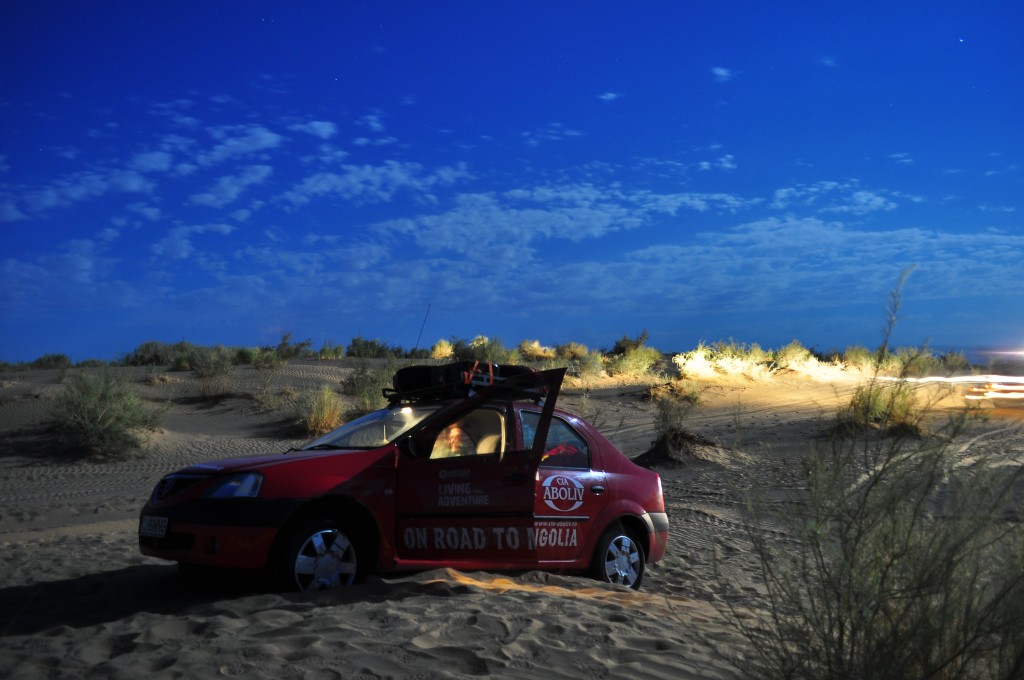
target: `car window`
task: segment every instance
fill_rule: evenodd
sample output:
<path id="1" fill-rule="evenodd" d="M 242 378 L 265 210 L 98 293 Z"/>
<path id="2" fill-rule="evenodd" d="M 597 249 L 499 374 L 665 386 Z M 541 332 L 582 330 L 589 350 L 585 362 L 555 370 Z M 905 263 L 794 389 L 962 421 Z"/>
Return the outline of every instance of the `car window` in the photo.
<path id="1" fill-rule="evenodd" d="M 590 451 L 585 439 L 564 420 L 554 416 L 550 426 L 540 467 L 549 467 L 590 468 Z M 540 413 L 523 411 L 521 415 L 523 431 L 524 448 L 532 448 L 538 423 L 540 418 Z"/>
<path id="2" fill-rule="evenodd" d="M 384 445 L 393 441 L 428 416 L 438 410 L 437 406 L 405 406 L 375 411 L 350 422 L 301 448 L 307 449 L 336 447 L 341 448 L 372 448 Z"/>
<path id="3" fill-rule="evenodd" d="M 505 417 L 501 412 L 492 408 L 481 408 L 471 412 L 442 430 L 435 442 L 430 458 L 435 459 L 465 456 L 493 455 L 500 457 L 506 449 L 506 436 Z"/>

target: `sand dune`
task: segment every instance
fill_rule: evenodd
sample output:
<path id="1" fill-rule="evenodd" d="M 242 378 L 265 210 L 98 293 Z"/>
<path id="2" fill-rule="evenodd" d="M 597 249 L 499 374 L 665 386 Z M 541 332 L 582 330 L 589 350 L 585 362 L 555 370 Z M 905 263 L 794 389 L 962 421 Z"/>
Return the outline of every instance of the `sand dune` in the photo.
<path id="1" fill-rule="evenodd" d="M 523 574 L 460 573 L 446 569 L 396 578 L 377 578 L 338 592 L 306 595 L 264 593 L 237 583 L 212 583 L 202 590 L 182 584 L 175 565 L 139 556 L 135 537 L 137 514 L 154 483 L 166 472 L 206 458 L 281 451 L 304 440 L 284 402 L 262 402 L 253 396 L 338 382 L 349 370 L 333 363 L 297 362 L 284 369 L 268 387 L 252 369 L 237 369 L 228 397 L 199 399 L 197 382 L 187 374 L 172 374 L 170 381 L 151 384 L 144 369 L 122 369 L 145 399 L 170 404 L 162 429 L 139 458 L 109 463 L 70 460 L 49 442 L 47 415 L 61 389 L 54 371 L 0 375 L 0 667 L 8 677 L 205 678 L 456 678 L 488 675 L 521 678 L 739 678 L 729 660 L 743 645 L 718 610 L 726 587 L 756 595 L 756 567 L 739 518 L 746 488 L 790 484 L 828 416 L 849 396 L 856 380 L 833 376 L 826 382 L 793 375 L 763 380 L 708 378 L 704 383 L 704 404 L 689 416 L 690 428 L 721 445 L 688 465 L 661 470 L 672 523 L 669 557 L 649 570 L 642 593 L 599 584 L 581 577 L 530 572 Z M 563 406 L 586 413 L 630 456 L 646 451 L 654 437 L 653 412 L 644 384 L 565 389 Z M 1018 429 L 994 420 L 972 445 L 1022 453 Z"/>

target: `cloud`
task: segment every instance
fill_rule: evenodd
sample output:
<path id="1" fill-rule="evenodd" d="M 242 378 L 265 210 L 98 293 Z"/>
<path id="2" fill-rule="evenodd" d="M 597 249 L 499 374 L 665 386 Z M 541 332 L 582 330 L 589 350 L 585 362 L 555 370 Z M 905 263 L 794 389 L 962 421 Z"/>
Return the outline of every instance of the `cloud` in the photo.
<path id="1" fill-rule="evenodd" d="M 723 83 L 729 82 L 736 76 L 736 72 L 730 69 L 722 67 L 712 67 L 711 70 L 712 75 L 716 82 Z"/>
<path id="2" fill-rule="evenodd" d="M 900 153 L 894 153 L 889 155 L 888 158 L 893 161 L 900 164 L 906 165 L 910 165 L 914 163 L 914 160 L 909 153 L 902 152 Z"/>
<path id="3" fill-rule="evenodd" d="M 824 181 L 809 185 L 802 184 L 776 190 L 769 206 L 778 210 L 787 210 L 795 208 L 809 209 L 821 213 L 843 213 L 857 215 L 864 215 L 874 212 L 895 210 L 898 206 L 894 199 L 900 198 L 919 203 L 922 199 L 893 192 L 862 189 L 856 180 L 845 182 Z"/>
<path id="4" fill-rule="evenodd" d="M 518 266 L 535 254 L 540 242 L 547 246 L 560 240 L 575 242 L 600 238 L 616 232 L 636 229 L 653 224 L 658 219 L 675 216 L 682 208 L 702 212 L 716 210 L 732 212 L 748 206 L 752 203 L 727 194 L 706 194 L 694 193 L 660 194 L 648 191 L 627 191 L 614 187 L 585 184 L 540 185 L 497 193 L 466 193 L 457 196 L 453 207 L 445 211 L 384 222 L 375 226 L 376 231 L 413 239 L 421 250 L 428 253 L 453 252 L 468 255 L 483 251 L 491 253 L 508 252 L 509 262 L 491 257 L 496 269 Z"/>
<path id="5" fill-rule="evenodd" d="M 702 171 L 707 171 L 713 169 L 717 169 L 730 171 L 737 169 L 734 156 L 731 154 L 727 154 L 714 161 L 703 161 L 698 164 L 698 168 Z"/>
<path id="6" fill-rule="evenodd" d="M 197 162 L 203 166 L 215 164 L 235 157 L 255 154 L 275 148 L 281 145 L 285 138 L 259 125 L 243 127 L 239 126 L 230 126 L 211 130 L 211 134 L 220 141 L 213 149 L 208 152 L 200 154 L 197 158 Z"/>
<path id="7" fill-rule="evenodd" d="M 172 155 L 165 151 L 153 151 L 136 154 L 129 163 L 129 167 L 140 172 L 165 172 L 171 168 L 172 162 Z"/>
<path id="8" fill-rule="evenodd" d="M 157 256 L 172 259 L 186 259 L 195 252 L 191 236 L 212 233 L 226 235 L 235 230 L 231 225 L 223 224 L 204 225 L 178 227 L 171 229 L 167 236 L 151 246 L 151 252 Z"/>
<path id="9" fill-rule="evenodd" d="M 160 208 L 137 202 L 126 206 L 127 209 L 143 217 L 148 220 L 153 221 L 159 220 L 162 216 Z"/>
<path id="10" fill-rule="evenodd" d="M 151 193 L 156 185 L 136 170 L 119 170 L 100 169 L 74 173 L 37 188 L 8 187 L 6 192 L 0 196 L 0 221 L 15 221 L 40 217 L 51 211 L 101 197 L 110 193 Z"/>
<path id="11" fill-rule="evenodd" d="M 385 132 L 385 127 L 379 114 L 367 114 L 356 121 L 356 124 L 366 128 L 372 132 L 378 133 Z"/>
<path id="12" fill-rule="evenodd" d="M 820 64 L 830 68 L 834 68 L 838 67 L 838 63 L 835 59 L 829 56 L 822 56 L 818 61 Z"/>
<path id="13" fill-rule="evenodd" d="M 294 124 L 288 127 L 289 130 L 304 132 L 313 135 L 322 139 L 329 139 L 335 135 L 337 131 L 336 125 L 332 122 L 320 121 L 311 121 L 311 122 L 300 124 Z"/>
<path id="14" fill-rule="evenodd" d="M 386 146 L 394 144 L 398 142 L 397 138 L 389 136 L 379 138 L 357 137 L 352 140 L 353 145 L 362 147 L 369 146 Z"/>
<path id="15" fill-rule="evenodd" d="M 213 187 L 206 192 L 192 195 L 189 201 L 195 205 L 201 205 L 213 207 L 222 207 L 236 200 L 238 196 L 250 186 L 264 182 L 273 172 L 272 167 L 265 165 L 254 165 L 243 168 L 240 173 L 221 177 Z"/>
<path id="16" fill-rule="evenodd" d="M 540 145 L 543 142 L 553 142 L 562 141 L 568 138 L 584 136 L 582 132 L 566 127 L 561 123 L 553 122 L 537 130 L 521 133 L 522 138 L 526 141 L 527 145 L 533 147 Z"/>
<path id="17" fill-rule="evenodd" d="M 317 173 L 306 178 L 293 189 L 279 197 L 294 206 L 306 205 L 312 198 L 320 196 L 334 196 L 357 204 L 385 202 L 391 200 L 396 193 L 403 190 L 428 198 L 432 189 L 439 186 L 447 186 L 471 177 L 464 165 L 440 167 L 429 173 L 425 173 L 422 164 L 408 162 L 388 161 L 381 165 L 342 165 L 341 172 Z"/>
<path id="18" fill-rule="evenodd" d="M 614 92 L 609 91 L 597 96 L 603 101 L 609 102 L 613 101 L 624 96 L 620 93 Z"/>

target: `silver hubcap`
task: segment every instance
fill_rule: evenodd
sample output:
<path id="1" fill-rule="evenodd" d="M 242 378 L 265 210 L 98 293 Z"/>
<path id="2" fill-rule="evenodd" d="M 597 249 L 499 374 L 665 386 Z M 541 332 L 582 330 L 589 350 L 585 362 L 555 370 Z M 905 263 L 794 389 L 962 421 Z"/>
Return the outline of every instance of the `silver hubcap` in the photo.
<path id="1" fill-rule="evenodd" d="M 605 571 L 608 582 L 631 586 L 637 581 L 639 574 L 640 555 L 638 546 L 627 536 L 620 535 L 615 537 L 610 543 L 607 550 L 605 560 Z"/>
<path id="2" fill-rule="evenodd" d="M 295 560 L 294 576 L 301 591 L 324 590 L 352 584 L 356 576 L 357 559 L 354 547 L 345 534 L 337 530 L 330 529 L 319 531 L 310 536 L 303 544 Z"/>

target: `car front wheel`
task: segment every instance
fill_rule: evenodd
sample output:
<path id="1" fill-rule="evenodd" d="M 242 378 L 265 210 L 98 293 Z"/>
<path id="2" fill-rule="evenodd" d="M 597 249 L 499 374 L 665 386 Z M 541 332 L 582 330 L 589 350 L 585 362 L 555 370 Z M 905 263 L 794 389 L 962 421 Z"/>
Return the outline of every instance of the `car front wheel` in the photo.
<path id="1" fill-rule="evenodd" d="M 635 590 L 639 590 L 645 571 L 645 556 L 643 548 L 631 533 L 619 526 L 615 526 L 604 534 L 599 542 L 594 557 L 592 568 L 592 574 L 595 579 L 603 582 L 624 585 Z"/>
<path id="2" fill-rule="evenodd" d="M 303 592 L 332 589 L 353 584 L 361 574 L 359 541 L 352 532 L 336 521 L 323 518 L 304 522 L 292 531 L 285 543 L 279 559 L 279 568 L 282 585 L 286 588 Z"/>

